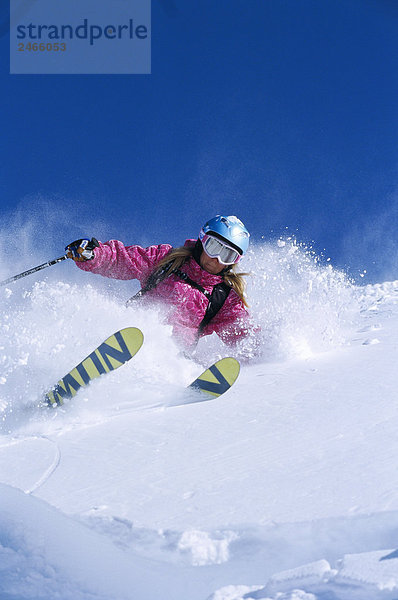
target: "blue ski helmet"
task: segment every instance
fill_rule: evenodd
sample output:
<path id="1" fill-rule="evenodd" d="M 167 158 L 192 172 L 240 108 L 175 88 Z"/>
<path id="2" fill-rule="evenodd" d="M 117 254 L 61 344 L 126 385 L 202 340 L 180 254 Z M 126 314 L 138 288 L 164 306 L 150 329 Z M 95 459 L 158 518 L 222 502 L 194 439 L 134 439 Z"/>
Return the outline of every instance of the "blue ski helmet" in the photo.
<path id="1" fill-rule="evenodd" d="M 202 228 L 198 237 L 202 241 L 205 235 L 209 234 L 219 238 L 237 250 L 241 256 L 246 252 L 249 246 L 249 240 L 250 234 L 242 222 L 235 216 L 225 216 L 219 215 L 209 220 Z"/>

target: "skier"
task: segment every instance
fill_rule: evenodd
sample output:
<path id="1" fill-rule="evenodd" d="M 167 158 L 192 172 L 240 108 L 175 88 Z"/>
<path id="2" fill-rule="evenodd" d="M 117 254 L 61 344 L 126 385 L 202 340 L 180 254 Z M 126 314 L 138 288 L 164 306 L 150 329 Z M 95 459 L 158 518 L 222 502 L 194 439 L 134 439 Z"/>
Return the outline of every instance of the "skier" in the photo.
<path id="1" fill-rule="evenodd" d="M 144 248 L 137 245 L 127 246 L 116 240 L 101 243 L 94 238 L 76 240 L 66 247 L 68 257 L 73 259 L 82 270 L 116 279 L 138 279 L 143 287 L 127 304 L 133 303 L 138 297 L 152 301 L 160 301 L 168 307 L 166 322 L 172 325 L 175 338 L 184 348 L 193 351 L 199 338 L 216 332 L 224 343 L 233 346 L 243 339 L 247 341 L 242 355 L 251 356 L 259 347 L 259 328 L 253 326 L 249 317 L 244 291 L 245 287 L 244 274 L 234 271 L 235 266 L 249 247 L 249 233 L 238 217 L 217 215 L 204 224 L 197 240 L 187 239 L 183 247 L 173 248 L 168 244 L 160 244 Z"/>

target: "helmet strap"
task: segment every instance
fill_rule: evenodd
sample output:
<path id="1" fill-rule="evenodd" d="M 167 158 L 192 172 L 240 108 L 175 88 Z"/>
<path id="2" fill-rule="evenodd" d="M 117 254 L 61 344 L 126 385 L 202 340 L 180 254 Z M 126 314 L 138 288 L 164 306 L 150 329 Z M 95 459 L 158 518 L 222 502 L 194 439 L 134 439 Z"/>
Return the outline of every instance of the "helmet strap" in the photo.
<path id="1" fill-rule="evenodd" d="M 203 251 L 203 247 L 202 242 L 198 238 L 194 247 L 192 255 L 194 259 L 200 267 L 200 259 Z"/>
<path id="2" fill-rule="evenodd" d="M 219 274 L 219 275 L 223 275 L 230 271 L 232 269 L 233 265 L 227 265 Z"/>

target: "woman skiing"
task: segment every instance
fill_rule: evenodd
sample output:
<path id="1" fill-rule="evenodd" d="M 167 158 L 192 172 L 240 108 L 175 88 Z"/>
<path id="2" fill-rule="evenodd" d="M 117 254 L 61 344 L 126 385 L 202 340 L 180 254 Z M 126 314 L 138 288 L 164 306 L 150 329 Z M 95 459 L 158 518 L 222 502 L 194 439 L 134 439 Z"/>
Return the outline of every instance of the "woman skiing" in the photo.
<path id="1" fill-rule="evenodd" d="M 80 239 L 66 246 L 67 255 L 74 260 L 80 269 L 115 279 L 138 279 L 143 287 L 129 303 L 140 297 L 153 301 L 160 301 L 167 306 L 166 322 L 172 325 L 175 338 L 186 349 L 194 349 L 199 338 L 216 332 L 225 344 L 232 345 L 243 339 L 250 341 L 245 353 L 251 354 L 258 345 L 258 329 L 251 324 L 244 295 L 245 282 L 241 273 L 236 273 L 234 268 L 249 247 L 249 233 L 238 217 L 217 215 L 204 225 L 197 240 L 187 239 L 183 247 L 173 248 L 167 243 L 144 248 L 136 245 L 126 246 L 116 239 L 101 243 L 96 240 Z"/>

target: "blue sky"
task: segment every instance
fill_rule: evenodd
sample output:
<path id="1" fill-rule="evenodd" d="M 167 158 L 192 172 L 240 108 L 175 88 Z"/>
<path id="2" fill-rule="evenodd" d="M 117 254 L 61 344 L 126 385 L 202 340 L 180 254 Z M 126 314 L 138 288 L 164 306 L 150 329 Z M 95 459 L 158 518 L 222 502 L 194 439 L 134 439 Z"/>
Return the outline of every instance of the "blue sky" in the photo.
<path id="1" fill-rule="evenodd" d="M 397 167 L 398 163 L 398 4 L 392 0 L 152 0 L 152 75 L 10 75 L 6 3 L 0 9 L 1 88 L 0 207 L 3 224 L 16 210 L 43 219 L 57 256 L 66 243 L 84 234 L 144 244 L 167 242 L 178 244 L 187 237 L 195 236 L 202 223 L 216 213 L 238 214 L 252 233 L 253 240 L 268 239 L 285 231 L 295 234 L 300 242 L 315 242 L 315 248 L 354 275 L 367 268 L 369 281 L 387 277 L 398 278 L 396 231 L 398 223 Z"/>

